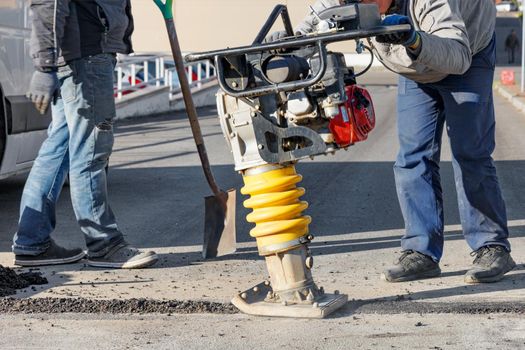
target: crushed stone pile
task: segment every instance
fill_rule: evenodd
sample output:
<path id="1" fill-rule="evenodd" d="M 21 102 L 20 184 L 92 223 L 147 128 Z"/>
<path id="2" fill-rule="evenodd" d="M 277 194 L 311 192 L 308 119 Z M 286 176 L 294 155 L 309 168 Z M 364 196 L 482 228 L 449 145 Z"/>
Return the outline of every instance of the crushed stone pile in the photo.
<path id="1" fill-rule="evenodd" d="M 41 285 L 49 283 L 46 278 L 42 277 L 40 273 L 36 272 L 26 272 L 17 274 L 14 270 L 10 268 L 4 267 L 0 264 L 0 297 L 3 297 L 11 295 L 16 294 L 16 290 L 26 288 L 32 285 Z"/>

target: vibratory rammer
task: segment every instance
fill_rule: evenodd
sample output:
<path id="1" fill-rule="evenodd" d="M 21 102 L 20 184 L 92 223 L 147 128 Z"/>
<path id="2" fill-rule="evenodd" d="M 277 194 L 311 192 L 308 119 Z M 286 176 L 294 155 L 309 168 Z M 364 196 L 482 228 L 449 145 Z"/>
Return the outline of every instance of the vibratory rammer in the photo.
<path id="1" fill-rule="evenodd" d="M 296 173 L 295 165 L 299 160 L 333 153 L 365 140 L 375 125 L 374 109 L 369 92 L 356 84 L 356 77 L 364 73 L 357 74 L 348 66 L 342 53 L 328 51 L 326 47 L 329 43 L 356 40 L 358 49 L 370 49 L 362 44 L 360 39 L 408 30 L 409 26 L 381 26 L 381 17 L 375 4 L 361 4 L 357 2 L 315 13 L 314 30 L 311 34 L 294 34 L 286 7 L 282 5 L 276 7 L 253 43 L 249 46 L 187 55 L 185 61 L 213 60 L 220 88 L 217 98 L 217 103 L 221 127 L 234 158 L 236 170 L 242 174 L 245 185 L 240 192 L 250 196 L 243 204 L 253 210 L 247 217 L 248 222 L 256 224 L 249 234 L 257 240 L 259 254 L 265 257 L 270 279 L 234 297 L 233 302 L 242 312 L 257 315 L 294 317 L 323 318 L 347 303 L 347 296 L 336 291 L 330 295 L 314 282 L 312 275 L 313 259 L 307 247 L 314 237 L 309 232 L 310 217 L 302 214 L 309 205 L 300 199 L 306 190 L 296 186 L 303 178 Z M 278 17 L 282 17 L 287 36 L 268 44 L 264 41 Z"/>

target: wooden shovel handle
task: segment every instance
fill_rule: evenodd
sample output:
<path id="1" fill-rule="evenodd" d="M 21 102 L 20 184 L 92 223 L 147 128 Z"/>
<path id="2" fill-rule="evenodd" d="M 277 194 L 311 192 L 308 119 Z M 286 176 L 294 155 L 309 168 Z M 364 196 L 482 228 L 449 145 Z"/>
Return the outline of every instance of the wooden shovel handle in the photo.
<path id="1" fill-rule="evenodd" d="M 172 52 L 177 72 L 186 109 L 192 132 L 205 176 L 210 188 L 214 195 L 222 199 L 221 191 L 217 184 L 212 172 L 207 153 L 199 123 L 196 109 L 193 101 L 190 87 L 178 39 L 174 22 L 172 18 L 166 18 L 165 21 L 169 37 Z"/>

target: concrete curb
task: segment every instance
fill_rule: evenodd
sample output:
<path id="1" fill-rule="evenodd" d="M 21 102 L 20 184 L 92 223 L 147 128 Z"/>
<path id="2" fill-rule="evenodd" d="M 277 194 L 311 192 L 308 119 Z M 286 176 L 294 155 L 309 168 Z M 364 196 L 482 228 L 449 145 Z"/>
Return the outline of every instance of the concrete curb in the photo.
<path id="1" fill-rule="evenodd" d="M 512 89 L 498 82 L 494 84 L 494 88 L 500 95 L 506 99 L 516 108 L 520 111 L 524 113 L 525 113 L 525 97 L 521 96 L 516 92 L 512 91 Z"/>
<path id="2" fill-rule="evenodd" d="M 176 111 L 180 111 L 185 110 L 182 94 L 180 93 L 175 95 L 171 101 L 169 97 L 169 88 L 167 87 L 150 87 L 138 91 L 132 94 L 124 96 L 121 100 L 116 101 L 117 114 L 115 120 L 118 120 L 155 115 Z M 199 108 L 203 107 L 214 106 L 216 100 L 215 95 L 218 89 L 218 85 L 217 81 L 210 81 L 192 89 L 192 93 L 196 107 Z"/>

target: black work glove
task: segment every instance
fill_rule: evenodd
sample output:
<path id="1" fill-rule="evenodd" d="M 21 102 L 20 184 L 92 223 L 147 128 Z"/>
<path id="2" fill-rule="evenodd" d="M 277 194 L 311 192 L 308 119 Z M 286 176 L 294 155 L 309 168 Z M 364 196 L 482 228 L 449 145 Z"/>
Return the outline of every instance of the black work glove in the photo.
<path id="1" fill-rule="evenodd" d="M 59 87 L 59 81 L 56 72 L 52 71 L 48 72 L 37 71 L 34 72 L 30 83 L 29 90 L 26 95 L 34 104 L 36 108 L 41 115 L 45 114 L 47 110 L 52 99 L 57 91 Z"/>
<path id="2" fill-rule="evenodd" d="M 376 37 L 377 42 L 382 43 L 390 44 L 407 46 L 411 46 L 415 44 L 418 39 L 418 35 L 411 23 L 409 18 L 405 16 L 394 14 L 385 17 L 382 21 L 382 25 L 386 26 L 397 25 L 410 24 L 411 28 L 409 31 L 389 34 L 380 35 Z"/>

